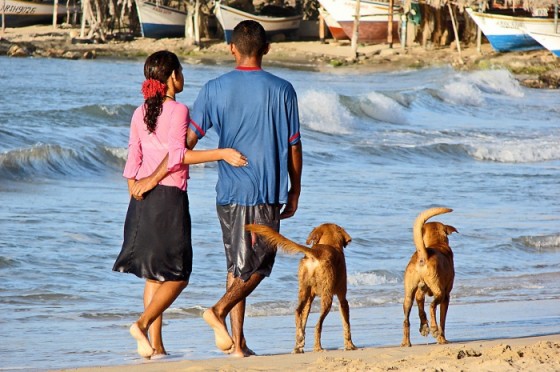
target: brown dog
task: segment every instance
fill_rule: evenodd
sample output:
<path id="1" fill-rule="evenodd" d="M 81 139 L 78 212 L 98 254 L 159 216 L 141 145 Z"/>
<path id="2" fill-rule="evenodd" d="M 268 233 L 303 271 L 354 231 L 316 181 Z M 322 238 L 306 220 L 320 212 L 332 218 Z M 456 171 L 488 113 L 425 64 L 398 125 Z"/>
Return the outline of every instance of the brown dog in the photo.
<path id="1" fill-rule="evenodd" d="M 440 345 L 447 343 L 445 336 L 445 321 L 455 274 L 454 269 L 453 253 L 448 243 L 448 235 L 457 231 L 453 226 L 445 225 L 439 222 L 425 222 L 435 215 L 452 212 L 452 209 L 444 208 L 431 208 L 419 214 L 413 226 L 413 238 L 416 249 L 409 262 L 404 275 L 404 283 L 405 293 L 403 307 L 405 318 L 403 325 L 403 340 L 400 346 L 411 346 L 410 339 L 410 327 L 409 316 L 415 297 L 418 305 L 420 324 L 420 333 L 426 337 L 430 332 Z M 430 306 L 430 314 L 431 322 L 429 328 L 424 308 L 425 294 L 435 297 Z M 439 328 L 436 319 L 436 309 L 440 304 L 440 321 Z"/>
<path id="2" fill-rule="evenodd" d="M 293 353 L 303 353 L 305 342 L 305 328 L 313 300 L 317 296 L 321 296 L 321 310 L 319 319 L 315 329 L 315 340 L 314 351 L 322 351 L 321 340 L 322 325 L 324 320 L 331 308 L 334 294 L 338 297 L 344 332 L 344 344 L 345 350 L 353 350 L 357 347 L 352 343 L 349 318 L 349 306 L 346 298 L 347 290 L 347 277 L 345 259 L 343 250 L 351 240 L 349 234 L 338 225 L 329 223 L 321 225 L 313 229 L 305 244 L 313 244 L 311 248 L 296 243 L 284 237 L 269 227 L 261 225 L 247 225 L 246 229 L 260 236 L 269 243 L 280 247 L 288 253 L 305 253 L 299 264 L 299 299 L 295 314 L 296 324 L 296 342 Z"/>

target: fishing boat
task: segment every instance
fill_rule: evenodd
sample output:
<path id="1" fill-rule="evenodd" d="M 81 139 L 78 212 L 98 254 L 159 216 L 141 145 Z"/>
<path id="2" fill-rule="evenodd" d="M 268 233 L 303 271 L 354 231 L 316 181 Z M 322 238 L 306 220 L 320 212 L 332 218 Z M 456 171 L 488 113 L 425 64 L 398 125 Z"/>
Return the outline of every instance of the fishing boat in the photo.
<path id="1" fill-rule="evenodd" d="M 15 0 L 0 0 L 0 9 L 3 5 L 3 10 L 5 22 L 5 27 L 20 27 L 41 24 L 48 24 L 53 22 L 54 4 L 54 0 L 37 1 Z M 57 7 L 57 13 L 58 17 L 63 17 L 67 12 L 66 1 L 60 2 Z M 0 26 L 2 26 L 2 19 L 0 16 Z"/>
<path id="2" fill-rule="evenodd" d="M 187 15 L 187 13 L 174 8 L 161 5 L 157 2 L 153 2 L 138 0 L 135 1 L 138 13 L 142 36 L 148 38 L 185 37 L 185 26 Z"/>
<path id="3" fill-rule="evenodd" d="M 321 6 L 318 10 L 322 17 L 333 38 L 337 40 L 348 40 L 349 38 L 344 32 L 341 26 L 332 15 L 331 15 L 324 9 Z"/>
<path id="4" fill-rule="evenodd" d="M 467 13 L 475 22 L 489 41 L 493 49 L 499 52 L 535 50 L 544 48 L 535 39 L 528 34 L 529 32 L 540 33 L 553 33 L 554 29 L 554 19 L 547 17 L 533 17 L 517 16 L 478 12 L 470 8 L 466 8 Z"/>
<path id="5" fill-rule="evenodd" d="M 363 42 L 368 42 L 379 43 L 387 41 L 388 31 L 389 7 L 389 3 L 366 0 L 360 0 L 360 21 L 358 31 L 358 41 Z M 319 0 L 320 5 L 331 15 L 332 15 L 339 24 L 348 38 L 352 38 L 356 5 L 356 0 Z M 393 6 L 394 15 L 393 20 L 393 39 L 398 40 L 398 6 Z"/>
<path id="6" fill-rule="evenodd" d="M 239 10 L 235 8 L 227 6 L 218 1 L 215 6 L 214 12 L 224 32 L 225 40 L 227 43 L 231 43 L 231 37 L 234 27 L 240 22 L 246 20 L 253 20 L 259 22 L 263 27 L 269 37 L 278 34 L 290 35 L 296 32 L 304 15 L 281 16 L 261 15 L 257 15 Z"/>
<path id="7" fill-rule="evenodd" d="M 540 44 L 554 54 L 555 56 L 560 57 L 560 34 L 555 32 L 549 33 L 530 31 L 525 31 Z"/>

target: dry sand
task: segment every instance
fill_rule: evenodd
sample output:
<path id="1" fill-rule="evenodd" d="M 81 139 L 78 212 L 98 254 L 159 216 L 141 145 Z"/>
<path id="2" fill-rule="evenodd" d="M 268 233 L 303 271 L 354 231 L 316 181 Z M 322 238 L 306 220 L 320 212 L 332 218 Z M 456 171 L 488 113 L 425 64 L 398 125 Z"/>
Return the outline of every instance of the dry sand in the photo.
<path id="1" fill-rule="evenodd" d="M 560 371 L 560 334 L 546 336 L 522 338 L 476 341 L 438 345 L 414 345 L 410 348 L 392 347 L 364 348 L 353 351 L 334 350 L 316 353 L 257 356 L 239 359 L 233 358 L 226 358 L 190 361 L 167 361 L 163 360 L 142 362 L 139 357 L 138 364 L 117 366 L 81 368 L 72 370 L 84 372 L 100 371 L 105 372 L 127 371 L 150 372 L 177 371 L 346 371 L 483 371 L 501 372 L 506 371 Z"/>
<path id="2" fill-rule="evenodd" d="M 479 52 L 475 46 L 461 46 L 461 54 L 458 53 L 454 43 L 450 47 L 434 48 L 426 48 L 416 45 L 401 49 L 400 44 L 394 44 L 392 48 L 385 44 L 377 45 L 360 45 L 358 49 L 358 58 L 353 58 L 350 42 L 337 42 L 333 40 L 327 40 L 326 44 L 319 41 L 293 41 L 272 43 L 271 51 L 265 59 L 265 65 L 273 65 L 321 71 L 327 69 L 373 71 L 389 71 L 413 69 L 436 66 L 450 66 L 459 70 L 505 68 L 512 72 L 523 84 L 533 87 L 546 88 L 558 88 L 560 84 L 560 58 L 545 50 L 528 52 L 506 53 L 494 53 L 489 44 L 483 44 Z M 49 25 L 18 28 L 8 28 L 0 36 L 0 55 L 21 56 L 33 56 L 74 59 L 107 57 L 112 58 L 143 58 L 156 50 L 167 49 L 176 53 L 189 63 L 200 63 L 213 64 L 232 63 L 232 58 L 225 42 L 218 40 L 203 40 L 200 46 L 187 45 L 182 38 L 156 40 L 152 39 L 138 38 L 129 41 L 111 40 L 104 43 L 87 43 L 78 41 L 79 28 L 54 28 Z"/>

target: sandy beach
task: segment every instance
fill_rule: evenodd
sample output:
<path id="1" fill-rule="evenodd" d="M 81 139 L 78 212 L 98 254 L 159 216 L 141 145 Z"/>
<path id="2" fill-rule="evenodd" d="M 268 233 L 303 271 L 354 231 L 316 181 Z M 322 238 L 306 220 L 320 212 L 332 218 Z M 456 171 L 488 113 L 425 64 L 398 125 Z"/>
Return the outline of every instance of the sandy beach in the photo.
<path id="1" fill-rule="evenodd" d="M 82 368 L 66 370 L 86 372 L 95 371 L 128 371 L 151 372 L 178 371 L 386 371 L 499 371 L 560 371 L 560 334 L 523 338 L 486 340 L 480 340 L 442 345 L 431 344 L 417 345 L 407 348 L 397 346 L 389 347 L 364 348 L 353 351 L 331 350 L 319 353 L 311 352 L 303 354 L 286 354 L 257 356 L 241 359 L 214 359 L 191 361 L 168 361 L 162 360 L 119 366 Z"/>
<path id="2" fill-rule="evenodd" d="M 288 41 L 272 43 L 271 50 L 265 60 L 266 65 L 278 66 L 319 71 L 327 69 L 360 69 L 364 71 L 393 71 L 428 67 L 451 66 L 458 70 L 499 69 L 507 69 L 524 85 L 536 88 L 558 88 L 560 84 L 560 60 L 547 50 L 524 52 L 498 53 L 493 51 L 488 43 L 482 43 L 480 51 L 473 45 L 462 45 L 460 54 L 454 43 L 447 47 L 434 48 L 415 45 L 402 49 L 398 43 L 390 47 L 386 44 L 366 45 L 361 44 L 358 48 L 358 58 L 354 58 L 349 41 L 338 42 L 331 39 L 324 42 L 316 41 Z M 0 36 L 0 55 L 19 57 L 35 56 L 39 57 L 75 59 L 113 58 L 143 58 L 156 50 L 167 49 L 176 53 L 189 63 L 198 64 L 212 64 L 233 63 L 227 44 L 220 40 L 202 40 L 199 46 L 186 44 L 185 39 L 180 38 L 158 39 L 136 38 L 124 41 L 115 39 L 102 43 L 84 42 L 79 40 L 79 29 L 74 27 L 61 27 L 54 29 L 48 24 L 17 28 L 6 28 L 4 34 Z"/>

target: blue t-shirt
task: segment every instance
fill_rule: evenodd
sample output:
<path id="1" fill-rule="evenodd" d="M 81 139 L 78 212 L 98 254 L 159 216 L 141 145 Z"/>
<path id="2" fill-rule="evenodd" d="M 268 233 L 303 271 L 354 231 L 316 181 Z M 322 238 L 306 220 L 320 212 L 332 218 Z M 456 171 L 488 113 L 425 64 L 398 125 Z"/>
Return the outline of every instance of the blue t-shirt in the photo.
<path id="1" fill-rule="evenodd" d="M 199 139 L 203 137 L 209 128 L 214 127 L 219 137 L 218 148 L 235 148 L 248 158 L 248 167 L 234 167 L 223 161 L 219 162 L 218 181 L 216 187 L 218 205 L 236 204 L 250 206 L 261 204 L 283 204 L 287 203 L 289 178 L 288 169 L 288 155 L 289 147 L 300 142 L 300 129 L 297 96 L 293 87 L 289 82 L 260 69 L 238 68 L 206 83 L 199 93 L 192 110 L 190 128 L 196 132 Z"/>

